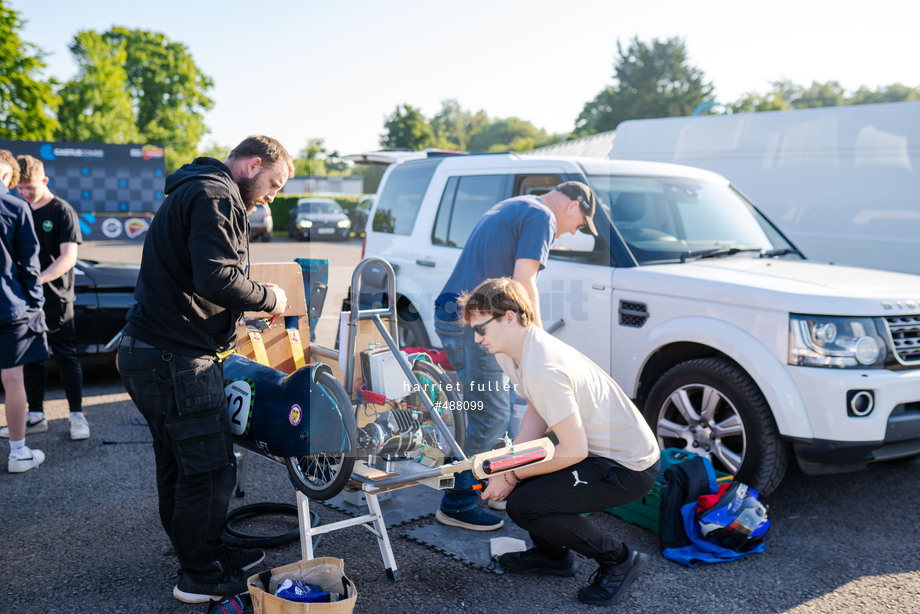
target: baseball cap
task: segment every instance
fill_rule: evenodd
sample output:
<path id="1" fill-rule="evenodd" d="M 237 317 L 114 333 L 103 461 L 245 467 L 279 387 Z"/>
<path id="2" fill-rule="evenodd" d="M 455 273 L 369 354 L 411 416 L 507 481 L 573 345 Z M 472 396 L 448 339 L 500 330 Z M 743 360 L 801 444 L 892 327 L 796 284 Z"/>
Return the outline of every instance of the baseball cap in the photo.
<path id="1" fill-rule="evenodd" d="M 585 215 L 587 230 L 587 234 L 597 236 L 597 232 L 593 218 L 596 208 L 596 196 L 591 188 L 582 182 L 574 181 L 568 181 L 556 186 L 555 190 L 562 192 L 566 197 L 577 202 Z"/>

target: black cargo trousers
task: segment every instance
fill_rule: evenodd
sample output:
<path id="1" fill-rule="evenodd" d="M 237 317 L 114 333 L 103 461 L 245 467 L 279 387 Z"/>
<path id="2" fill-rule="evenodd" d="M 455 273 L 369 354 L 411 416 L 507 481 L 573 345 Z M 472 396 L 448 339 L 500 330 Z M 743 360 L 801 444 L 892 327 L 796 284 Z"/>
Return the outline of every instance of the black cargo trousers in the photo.
<path id="1" fill-rule="evenodd" d="M 568 548 L 586 557 L 601 561 L 620 562 L 625 552 L 625 544 L 597 528 L 591 519 L 580 514 L 600 511 L 632 502 L 649 492 L 654 484 L 659 468 L 659 461 L 644 471 L 631 470 L 610 459 L 599 457 L 589 457 L 576 464 L 555 472 L 525 479 L 512 491 L 507 500 L 507 513 L 514 522 L 529 533 L 534 545 L 541 553 L 552 558 L 561 558 Z"/>
<path id="2" fill-rule="evenodd" d="M 190 357 L 151 347 L 126 337 L 118 348 L 117 363 L 123 384 L 137 407 L 146 420 L 153 438 L 160 519 L 184 572 L 199 582 L 217 581 L 222 571 L 221 536 L 225 527 L 230 497 L 236 481 L 236 466 L 224 392 L 222 364 L 213 356 Z"/>

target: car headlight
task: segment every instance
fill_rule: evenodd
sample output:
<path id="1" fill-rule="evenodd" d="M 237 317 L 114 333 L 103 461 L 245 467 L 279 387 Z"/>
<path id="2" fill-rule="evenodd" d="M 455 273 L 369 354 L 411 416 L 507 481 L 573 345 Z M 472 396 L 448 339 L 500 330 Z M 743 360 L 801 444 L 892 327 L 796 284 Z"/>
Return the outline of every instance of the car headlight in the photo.
<path id="1" fill-rule="evenodd" d="M 882 333 L 885 329 L 879 318 L 818 316 L 790 314 L 790 344 L 788 361 L 790 365 L 836 368 L 884 368 L 889 354 L 889 350 L 886 338 Z"/>
<path id="2" fill-rule="evenodd" d="M 308 220 L 299 220 L 296 225 L 300 228 L 311 228 L 313 224 L 312 221 Z"/>
<path id="3" fill-rule="evenodd" d="M 337 222 L 337 226 L 340 228 L 348 228 L 350 225 L 350 221 L 346 219 L 345 220 L 341 220 Z"/>

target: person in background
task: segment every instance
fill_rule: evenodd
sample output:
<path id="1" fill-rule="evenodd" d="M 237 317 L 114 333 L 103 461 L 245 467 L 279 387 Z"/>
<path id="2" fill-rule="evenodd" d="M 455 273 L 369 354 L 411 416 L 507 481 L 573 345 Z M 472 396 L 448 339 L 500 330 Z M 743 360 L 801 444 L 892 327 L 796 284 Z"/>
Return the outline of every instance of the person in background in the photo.
<path id="1" fill-rule="evenodd" d="M 42 282 L 45 298 L 44 311 L 48 329 L 47 335 L 52 355 L 58 366 L 61 381 L 70 409 L 70 436 L 72 440 L 84 440 L 90 438 L 90 429 L 82 409 L 83 374 L 76 350 L 76 336 L 74 324 L 74 268 L 77 258 L 78 246 L 82 241 L 77 214 L 71 206 L 50 191 L 43 163 L 33 156 L 24 155 L 18 157 L 21 176 L 17 188 L 20 195 L 31 205 L 36 234 L 40 245 L 39 257 L 42 270 Z M 43 404 L 47 380 L 46 361 L 36 361 L 24 365 L 25 384 L 29 409 L 27 428 L 34 432 L 48 430 Z"/>
<path id="2" fill-rule="evenodd" d="M 572 550 L 598 563 L 588 585 L 578 591 L 578 600 L 591 605 L 615 604 L 648 563 L 648 555 L 634 550 L 599 528 L 585 514 L 627 504 L 646 494 L 654 485 L 660 464 L 660 450 L 654 435 L 638 409 L 608 374 L 579 352 L 535 325 L 533 303 L 522 285 L 510 278 L 489 279 L 459 299 L 463 319 L 483 347 L 496 357 L 501 368 L 528 403 L 515 443 L 536 440 L 550 431 L 558 440 L 553 458 L 542 464 L 523 467 L 489 480 L 481 497 L 507 501 L 507 512 L 515 524 L 528 531 L 534 546 L 523 552 L 506 553 L 498 559 L 503 569 L 509 573 L 573 576 L 579 567 Z"/>
<path id="3" fill-rule="evenodd" d="M 9 473 L 22 473 L 38 467 L 45 459 L 43 451 L 25 446 L 26 424 L 26 395 L 23 372 L 23 363 L 47 359 L 49 355 L 44 332 L 46 328 L 42 309 L 44 298 L 41 286 L 41 271 L 39 263 L 39 245 L 36 237 L 29 206 L 25 201 L 10 195 L 8 189 L 19 182 L 19 165 L 8 150 L 0 150 L 0 366 L 0 379 L 3 383 L 6 420 L 9 426 L 4 428 L 11 442 L 8 466 Z"/>
<path id="4" fill-rule="evenodd" d="M 160 519 L 182 569 L 172 595 L 185 603 L 203 603 L 248 591 L 243 571 L 253 568 L 265 558 L 263 550 L 226 547 L 221 540 L 236 472 L 220 354 L 235 346 L 237 322 L 244 311 L 265 311 L 276 317 L 284 313 L 287 298 L 281 288 L 273 284 L 259 284 L 248 279 L 249 243 L 248 213 L 258 204 L 271 203 L 295 169 L 290 155 L 278 141 L 264 136 L 251 136 L 240 143 L 224 162 L 202 156 L 166 177 L 167 196 L 153 220 L 145 238 L 134 304 L 117 350 L 117 364 L 124 386 L 147 423 L 153 438 Z"/>
<path id="5" fill-rule="evenodd" d="M 463 387 L 463 398 L 467 424 L 464 452 L 468 455 L 489 451 L 509 428 L 512 412 L 510 386 L 494 358 L 476 343 L 472 332 L 460 321 L 457 298 L 488 278 L 513 276 L 526 290 L 534 307 L 534 324 L 542 327 L 536 283 L 537 274 L 545 267 L 552 241 L 566 233 L 573 233 L 577 230 L 597 235 L 593 220 L 597 197 L 587 185 L 571 180 L 540 196 L 528 195 L 516 197 L 498 203 L 485 213 L 473 230 L 463 249 L 452 273 L 435 302 L 435 329 Z M 496 530 L 504 524 L 502 519 L 479 508 L 471 471 L 455 475 L 455 488 L 445 492 L 435 518 L 442 524 L 478 531 Z M 491 508 L 503 509 L 502 502 L 489 501 Z"/>

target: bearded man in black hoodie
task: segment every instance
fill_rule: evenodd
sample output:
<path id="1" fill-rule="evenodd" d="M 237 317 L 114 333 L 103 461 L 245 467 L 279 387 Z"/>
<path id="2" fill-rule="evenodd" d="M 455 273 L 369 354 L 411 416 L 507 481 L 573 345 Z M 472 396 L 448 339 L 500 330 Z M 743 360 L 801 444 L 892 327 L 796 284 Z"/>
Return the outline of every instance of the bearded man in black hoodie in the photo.
<path id="1" fill-rule="evenodd" d="M 244 572 L 264 559 L 262 550 L 229 548 L 221 543 L 230 496 L 236 480 L 236 468 L 224 392 L 222 366 L 216 356 L 235 345 L 235 325 L 243 311 L 262 311 L 281 316 L 287 301 L 280 287 L 248 280 L 249 240 L 248 214 L 256 204 L 269 204 L 294 171 L 291 156 L 278 141 L 264 136 L 251 136 L 235 148 L 224 163 L 204 156 L 168 175 L 165 188 L 168 195 L 152 221 L 145 240 L 135 300 L 118 348 L 117 363 L 124 385 L 146 421 L 153 436 L 160 518 L 182 568 L 173 595 L 185 603 L 202 603 L 247 591 Z"/>

